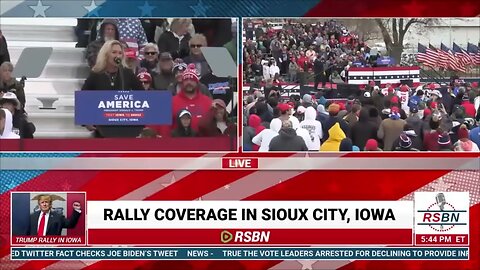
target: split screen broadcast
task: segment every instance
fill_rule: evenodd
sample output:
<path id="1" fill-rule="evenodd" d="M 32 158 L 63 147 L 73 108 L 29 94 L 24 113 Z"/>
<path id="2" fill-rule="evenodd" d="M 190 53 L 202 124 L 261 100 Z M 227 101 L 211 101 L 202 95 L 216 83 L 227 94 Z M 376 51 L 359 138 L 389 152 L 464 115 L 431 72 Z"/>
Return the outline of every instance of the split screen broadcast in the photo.
<path id="1" fill-rule="evenodd" d="M 91 140 L 119 138 L 130 139 L 137 144 L 145 143 L 147 138 L 152 150 L 258 152 L 289 151 L 479 151 L 480 100 L 478 82 L 479 66 L 479 18 L 350 19 L 322 18 L 285 19 L 281 18 L 220 18 L 216 19 L 176 18 L 142 19 L 134 18 L 78 19 L 29 19 L 45 35 L 17 33 L 19 25 L 28 24 L 24 19 L 2 18 L 1 41 L 0 112 L 2 139 L 38 140 L 53 139 Z"/>

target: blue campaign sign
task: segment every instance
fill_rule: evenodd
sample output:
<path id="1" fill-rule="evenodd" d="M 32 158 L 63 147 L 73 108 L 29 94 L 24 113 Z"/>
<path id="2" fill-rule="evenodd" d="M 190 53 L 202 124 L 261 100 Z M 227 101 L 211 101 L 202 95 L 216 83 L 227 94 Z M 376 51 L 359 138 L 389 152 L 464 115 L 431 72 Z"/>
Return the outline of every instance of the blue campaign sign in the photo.
<path id="1" fill-rule="evenodd" d="M 172 94 L 168 91 L 75 91 L 75 125 L 82 125 L 172 125 Z"/>
<path id="2" fill-rule="evenodd" d="M 377 59 L 377 65 L 394 65 L 395 63 L 394 59 L 390 57 L 381 57 Z"/>

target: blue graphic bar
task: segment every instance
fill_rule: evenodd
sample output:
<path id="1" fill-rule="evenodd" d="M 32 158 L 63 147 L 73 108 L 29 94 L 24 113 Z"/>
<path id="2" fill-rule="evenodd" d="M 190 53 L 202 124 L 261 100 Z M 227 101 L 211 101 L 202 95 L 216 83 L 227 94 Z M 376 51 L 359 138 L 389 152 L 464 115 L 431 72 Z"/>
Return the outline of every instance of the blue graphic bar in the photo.
<path id="1" fill-rule="evenodd" d="M 91 248 L 45 248 L 35 247 L 31 248 L 19 247 L 11 247 L 12 260 L 125 260 L 149 259 L 156 260 L 238 260 L 335 260 L 355 260 L 359 259 L 378 260 L 401 260 L 410 259 L 433 260 L 468 260 L 469 254 L 469 248 L 465 247 L 453 248 L 419 248 L 415 247 L 393 248 L 376 247 L 372 248 L 339 248 L 335 247 L 295 248 L 206 248 L 199 247 L 181 248 L 121 248 L 113 247 Z"/>

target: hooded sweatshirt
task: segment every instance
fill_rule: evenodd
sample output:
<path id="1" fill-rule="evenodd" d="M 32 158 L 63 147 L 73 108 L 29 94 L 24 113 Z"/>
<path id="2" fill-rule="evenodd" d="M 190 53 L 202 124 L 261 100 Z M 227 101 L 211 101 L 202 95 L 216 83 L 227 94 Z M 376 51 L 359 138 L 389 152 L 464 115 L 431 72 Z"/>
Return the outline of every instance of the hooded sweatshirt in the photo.
<path id="1" fill-rule="evenodd" d="M 5 113 L 6 116 L 5 121 L 5 126 L 2 134 L 0 134 L 0 139 L 18 139 L 21 137 L 20 136 L 14 133 L 13 130 L 13 117 L 10 111 L 7 109 L 2 108 L 2 109 Z"/>
<path id="2" fill-rule="evenodd" d="M 342 129 L 341 130 L 340 125 L 337 121 L 329 130 L 329 137 L 321 146 L 320 151 L 339 151 L 342 140 L 346 138 L 346 136 Z"/>
<path id="3" fill-rule="evenodd" d="M 279 131 L 279 135 L 273 138 L 270 143 L 269 147 L 269 151 L 307 151 L 308 149 L 302 137 L 298 136 L 294 128 L 283 128 Z"/>
<path id="4" fill-rule="evenodd" d="M 353 144 L 359 147 L 360 149 L 364 149 L 367 140 L 372 139 L 377 139 L 377 130 L 378 128 L 374 122 L 370 121 L 370 117 L 368 109 L 361 109 L 359 117 L 359 121 L 355 123 L 352 127 L 351 133 L 351 137 Z"/>
<path id="5" fill-rule="evenodd" d="M 196 95 L 191 99 L 184 94 L 184 91 L 181 91 L 180 93 L 173 97 L 172 102 L 172 109 L 173 113 L 172 115 L 176 118 L 172 120 L 173 124 L 174 124 L 172 128 L 175 129 L 177 125 L 176 113 L 182 109 L 186 109 L 191 112 L 192 118 L 191 126 L 194 131 L 198 131 L 198 127 L 201 119 L 209 112 L 212 104 L 212 100 L 210 98 L 199 92 L 198 88 L 196 91 Z"/>
<path id="6" fill-rule="evenodd" d="M 265 129 L 263 130 L 259 133 L 252 139 L 252 143 L 260 146 L 259 150 L 257 151 L 262 152 L 268 152 L 269 150 L 269 146 L 271 141 L 274 137 L 278 136 L 278 132 L 280 131 L 282 124 L 281 120 L 277 118 L 276 118 L 271 121 L 269 129 Z"/>
<path id="7" fill-rule="evenodd" d="M 258 146 L 256 145 L 252 145 L 252 139 L 263 130 L 265 129 L 265 127 L 261 125 L 261 118 L 257 115 L 253 114 L 249 116 L 248 127 L 247 125 L 244 129 L 243 138 L 243 150 L 252 151 L 258 151 Z"/>
<path id="8" fill-rule="evenodd" d="M 318 151 L 320 148 L 320 140 L 323 136 L 322 126 L 320 121 L 315 120 L 316 118 L 316 112 L 314 108 L 312 107 L 308 107 L 305 112 L 305 120 L 301 122 L 300 123 L 300 128 L 306 129 L 308 131 L 310 138 L 311 144 L 310 142 L 309 150 L 313 150 Z"/>

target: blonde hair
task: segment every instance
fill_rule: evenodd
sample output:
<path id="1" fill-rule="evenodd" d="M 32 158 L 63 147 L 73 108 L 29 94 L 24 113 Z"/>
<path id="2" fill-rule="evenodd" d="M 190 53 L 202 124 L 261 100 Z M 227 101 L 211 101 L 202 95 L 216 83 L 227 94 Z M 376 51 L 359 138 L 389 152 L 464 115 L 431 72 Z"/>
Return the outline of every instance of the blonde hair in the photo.
<path id="1" fill-rule="evenodd" d="M 202 45 L 202 46 L 206 47 L 207 45 L 207 40 L 205 36 L 206 35 L 200 34 L 194 34 L 189 41 L 189 46 L 193 44 L 194 43 L 200 42 Z"/>
<path id="2" fill-rule="evenodd" d="M 158 45 L 154 43 L 147 43 L 144 47 L 144 51 L 148 51 L 146 50 L 149 49 L 153 48 L 155 52 L 157 52 L 158 54 L 159 50 Z"/>
<path id="3" fill-rule="evenodd" d="M 177 32 L 180 26 L 185 25 L 187 25 L 187 29 L 192 24 L 192 20 L 191 19 L 181 18 L 177 18 L 173 19 L 170 26 L 170 30 L 173 32 Z"/>
<path id="4" fill-rule="evenodd" d="M 38 202 L 39 204 L 42 199 L 48 200 L 51 205 L 52 203 L 52 197 L 49 195 L 40 195 L 38 198 Z"/>
<path id="5" fill-rule="evenodd" d="M 6 70 L 13 71 L 14 67 L 12 63 L 10 62 L 3 62 L 0 66 L 0 70 L 2 71 Z"/>
<path id="6" fill-rule="evenodd" d="M 113 46 L 117 45 L 121 47 L 122 53 L 123 56 L 124 54 L 124 47 L 122 43 L 116 40 L 109 40 L 111 41 L 106 41 L 98 53 L 96 62 L 93 68 L 92 69 L 93 72 L 99 73 L 104 72 L 107 66 L 108 58 Z M 122 63 L 121 61 L 122 66 L 126 68 L 127 66 L 125 59 L 125 57 L 122 57 Z"/>

